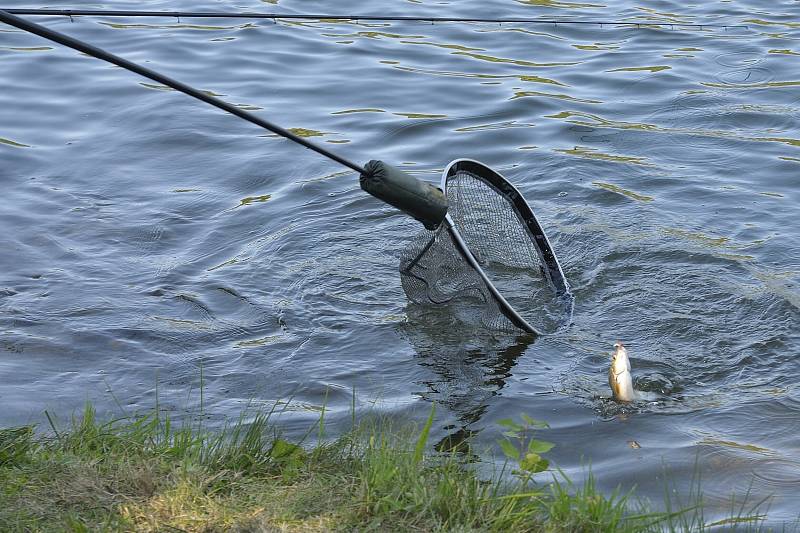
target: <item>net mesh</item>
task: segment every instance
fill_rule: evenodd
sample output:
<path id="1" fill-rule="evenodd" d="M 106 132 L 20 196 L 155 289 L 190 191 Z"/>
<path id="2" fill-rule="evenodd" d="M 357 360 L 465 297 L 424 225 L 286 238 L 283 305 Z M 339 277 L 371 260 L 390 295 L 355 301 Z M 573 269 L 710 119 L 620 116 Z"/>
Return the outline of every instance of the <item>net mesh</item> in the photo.
<path id="1" fill-rule="evenodd" d="M 511 306 L 538 332 L 549 332 L 559 328 L 565 320 L 565 302 L 563 296 L 559 296 L 548 278 L 534 239 L 525 223 L 507 197 L 477 175 L 464 169 L 448 177 L 446 189 L 450 215 L 457 230 L 469 250 L 492 283 Z M 488 328 L 519 333 L 520 328 L 514 324 L 501 304 L 494 297 L 481 276 L 464 258 L 444 223 L 435 231 L 424 230 L 415 237 L 402 253 L 400 266 L 402 286 L 409 299 L 419 304 L 451 307 L 460 319 L 470 322 L 478 320 Z"/>

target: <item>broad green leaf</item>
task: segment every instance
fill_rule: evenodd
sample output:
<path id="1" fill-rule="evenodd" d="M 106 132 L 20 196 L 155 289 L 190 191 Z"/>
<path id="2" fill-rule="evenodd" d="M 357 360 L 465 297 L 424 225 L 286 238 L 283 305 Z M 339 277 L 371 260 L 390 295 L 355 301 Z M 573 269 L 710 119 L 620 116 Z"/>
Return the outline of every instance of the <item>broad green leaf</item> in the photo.
<path id="1" fill-rule="evenodd" d="M 498 425 L 508 428 L 516 432 L 521 432 L 525 428 L 508 417 L 504 419 L 498 420 Z"/>
<path id="2" fill-rule="evenodd" d="M 519 460 L 520 455 L 520 451 L 515 447 L 513 443 L 508 440 L 500 440 L 499 443 L 504 453 L 507 457 L 515 460 Z"/>
<path id="3" fill-rule="evenodd" d="M 534 439 L 531 439 L 528 444 L 528 452 L 533 453 L 540 454 L 545 453 L 550 450 L 555 446 L 554 444 L 546 441 L 542 441 Z"/>
<path id="4" fill-rule="evenodd" d="M 533 453 L 529 453 L 520 461 L 519 465 L 522 470 L 535 474 L 546 470 L 550 463 L 545 459 L 541 458 L 538 454 Z"/>

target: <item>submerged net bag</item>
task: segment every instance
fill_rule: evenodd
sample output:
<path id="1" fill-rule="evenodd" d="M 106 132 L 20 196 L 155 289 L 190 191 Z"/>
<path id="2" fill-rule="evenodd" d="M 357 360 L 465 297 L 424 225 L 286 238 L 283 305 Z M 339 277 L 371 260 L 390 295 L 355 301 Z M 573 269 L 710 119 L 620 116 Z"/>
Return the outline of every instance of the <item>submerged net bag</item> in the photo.
<path id="1" fill-rule="evenodd" d="M 421 231 L 401 254 L 400 268 L 402 285 L 409 299 L 419 304 L 453 307 L 460 318 L 471 321 L 477 319 L 489 328 L 510 332 L 553 333 L 565 328 L 571 323 L 573 299 L 562 270 L 542 229 L 520 192 L 501 175 L 477 161 L 460 159 L 451 163 L 444 171 L 441 185 L 449 205 L 448 215 L 437 229 Z"/>

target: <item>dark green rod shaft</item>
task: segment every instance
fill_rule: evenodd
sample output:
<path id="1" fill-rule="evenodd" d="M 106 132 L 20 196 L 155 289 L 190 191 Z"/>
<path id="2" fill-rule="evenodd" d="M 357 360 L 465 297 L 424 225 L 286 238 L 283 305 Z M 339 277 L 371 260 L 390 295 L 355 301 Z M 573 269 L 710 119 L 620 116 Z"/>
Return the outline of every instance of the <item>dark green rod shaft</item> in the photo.
<path id="1" fill-rule="evenodd" d="M 289 19 L 314 20 L 325 19 L 355 21 L 400 21 L 474 23 L 520 23 L 543 24 L 571 24 L 623 26 L 666 26 L 684 28 L 747 28 L 746 25 L 696 24 L 689 23 L 657 22 L 591 21 L 525 18 L 467 18 L 394 16 L 315 14 L 291 14 L 248 12 L 212 12 L 168 11 L 110 10 L 75 9 L 49 9 L 19 8 L 4 10 L 9 13 L 20 15 L 103 16 L 118 17 L 158 17 L 163 16 L 183 18 L 238 18 L 261 19 Z"/>
<path id="2" fill-rule="evenodd" d="M 26 31 L 116 65 L 184 93 L 232 114 L 297 143 L 354 170 L 360 174 L 365 174 L 363 167 L 354 163 L 302 138 L 283 128 L 258 117 L 220 99 L 208 95 L 183 83 L 84 42 L 23 19 L 11 14 L 6 11 L 0 10 L 0 21 Z"/>

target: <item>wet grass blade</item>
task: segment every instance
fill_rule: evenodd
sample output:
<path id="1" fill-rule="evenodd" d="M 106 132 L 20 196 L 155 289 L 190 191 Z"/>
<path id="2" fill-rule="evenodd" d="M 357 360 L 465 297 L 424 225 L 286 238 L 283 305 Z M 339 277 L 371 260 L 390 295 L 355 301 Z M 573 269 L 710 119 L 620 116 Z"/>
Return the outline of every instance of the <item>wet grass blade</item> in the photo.
<path id="1" fill-rule="evenodd" d="M 417 440 L 413 457 L 414 464 L 418 464 L 422 460 L 425 448 L 433 422 L 435 414 L 435 404 L 432 404 L 430 413 L 426 422 Z"/>

